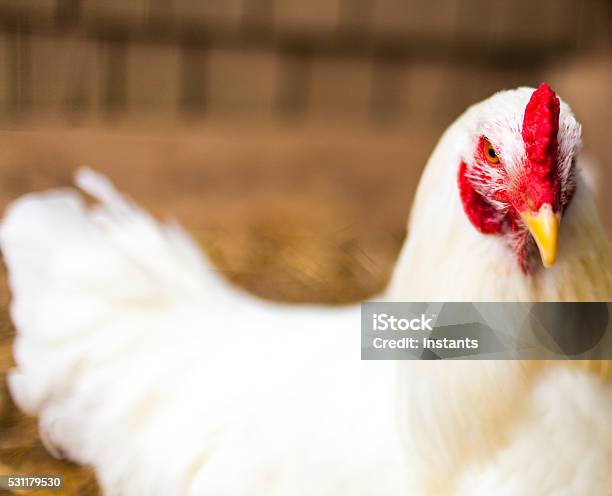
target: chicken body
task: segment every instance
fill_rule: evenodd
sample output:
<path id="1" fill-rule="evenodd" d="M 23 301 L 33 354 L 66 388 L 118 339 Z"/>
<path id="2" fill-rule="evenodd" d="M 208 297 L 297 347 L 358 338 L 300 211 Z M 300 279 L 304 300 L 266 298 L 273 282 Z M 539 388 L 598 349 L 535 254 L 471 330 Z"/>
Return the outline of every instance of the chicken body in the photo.
<path id="1" fill-rule="evenodd" d="M 13 398 L 24 411 L 39 416 L 41 438 L 52 453 L 92 466 L 106 495 L 394 495 L 406 491 L 408 471 L 395 420 L 397 381 L 393 362 L 368 363 L 360 361 L 358 306 L 341 309 L 270 304 L 231 287 L 217 276 L 179 226 L 163 226 L 115 192 L 105 178 L 84 170 L 76 181 L 104 204 L 90 212 L 76 191 L 55 191 L 23 197 L 9 211 L 0 233 L 14 295 L 11 314 L 19 333 L 13 350 L 18 367 L 8 377 Z"/>
<path id="2" fill-rule="evenodd" d="M 612 488 L 612 376 L 608 362 L 466 361 L 422 362 L 400 363 L 400 420 L 404 437 L 424 495 L 551 495 L 609 494 Z M 470 149 L 479 120 L 491 121 L 490 106 L 484 103 L 472 107 L 451 126 L 442 137 L 424 170 L 412 210 L 408 236 L 386 296 L 389 301 L 607 301 L 612 300 L 612 251 L 600 222 L 589 190 L 578 175 L 575 195 L 563 218 L 560 233 L 558 260 L 553 267 L 527 275 L 517 269 L 513 254 L 502 237 L 484 235 L 472 227 L 461 207 L 455 169 Z M 518 91 L 498 94 L 495 108 L 524 108 L 530 93 Z"/>
<path id="3" fill-rule="evenodd" d="M 579 367 L 505 361 L 423 363 L 365 362 L 359 359 L 359 308 L 332 309 L 264 303 L 225 284 L 178 226 L 163 226 L 116 192 L 106 179 L 87 170 L 78 175 L 77 184 L 101 202 L 91 211 L 77 192 L 66 190 L 25 196 L 9 208 L 0 230 L 0 243 L 8 266 L 13 297 L 11 314 L 18 332 L 14 350 L 17 366 L 8 379 L 13 398 L 24 411 L 39 416 L 41 436 L 51 452 L 94 467 L 105 494 L 112 495 L 465 495 L 607 495 L 612 487 L 612 387 L 602 378 Z M 385 299 L 412 301 L 517 301 L 612 299 L 611 252 L 586 188 L 579 183 L 562 223 L 559 258 L 554 267 L 529 274 L 519 271 L 513 254 L 500 236 L 486 236 L 474 229 L 463 213 L 457 187 L 457 167 L 490 100 L 468 110 L 443 136 L 425 169 L 412 213 L 409 235 Z M 498 107 L 525 109 L 525 95 L 508 94 Z"/>

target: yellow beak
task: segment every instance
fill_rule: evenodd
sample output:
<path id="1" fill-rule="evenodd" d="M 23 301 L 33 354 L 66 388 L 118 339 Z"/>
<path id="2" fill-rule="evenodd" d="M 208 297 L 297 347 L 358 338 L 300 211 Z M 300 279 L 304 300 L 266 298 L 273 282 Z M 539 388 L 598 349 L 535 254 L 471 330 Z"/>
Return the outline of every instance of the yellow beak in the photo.
<path id="1" fill-rule="evenodd" d="M 559 222 L 559 216 L 554 213 L 550 204 L 544 204 L 536 214 L 529 212 L 525 212 L 521 213 L 522 219 L 528 228 L 538 247 L 543 265 L 548 268 L 554 264 L 557 255 Z"/>

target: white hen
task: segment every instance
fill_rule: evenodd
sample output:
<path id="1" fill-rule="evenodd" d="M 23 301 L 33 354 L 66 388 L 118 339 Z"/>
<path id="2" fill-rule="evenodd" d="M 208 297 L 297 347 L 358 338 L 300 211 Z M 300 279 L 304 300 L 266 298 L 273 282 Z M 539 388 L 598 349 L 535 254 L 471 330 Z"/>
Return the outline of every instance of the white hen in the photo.
<path id="1" fill-rule="evenodd" d="M 399 369 L 394 362 L 360 362 L 359 310 L 270 304 L 241 293 L 220 280 L 179 226 L 163 226 L 116 192 L 106 179 L 85 169 L 77 175 L 77 184 L 101 202 L 90 210 L 76 191 L 65 190 L 25 196 L 9 208 L 0 232 L 0 241 L 9 271 L 13 299 L 11 313 L 18 333 L 15 345 L 16 368 L 8 378 L 12 395 L 22 410 L 39 416 L 41 436 L 50 450 L 94 467 L 105 495 L 390 495 L 417 494 L 608 495 L 612 482 L 612 392 L 603 363 L 582 368 L 513 362 L 404 363 Z M 580 140 L 579 127 L 566 104 L 557 104 L 557 134 L 554 93 L 543 87 L 502 92 L 468 110 L 443 136 L 426 167 L 412 213 L 408 239 L 389 290 L 389 298 L 414 301 L 541 300 L 608 299 L 612 298 L 612 255 L 588 193 L 573 173 Z M 551 269 L 540 267 L 538 252 L 547 266 L 555 261 L 558 220 L 562 217 L 558 259 Z"/>

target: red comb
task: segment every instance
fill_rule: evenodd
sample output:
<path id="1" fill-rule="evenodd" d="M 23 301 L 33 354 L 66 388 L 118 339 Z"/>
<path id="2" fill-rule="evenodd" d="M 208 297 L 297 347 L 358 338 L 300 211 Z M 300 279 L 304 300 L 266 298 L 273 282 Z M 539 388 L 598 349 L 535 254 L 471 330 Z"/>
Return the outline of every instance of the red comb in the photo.
<path id="1" fill-rule="evenodd" d="M 523 122 L 522 135 L 525 145 L 527 157 L 535 172 L 542 178 L 550 176 L 553 170 L 557 152 L 557 136 L 559 124 L 559 100 L 548 84 L 542 83 L 533 93 L 525 109 Z"/>

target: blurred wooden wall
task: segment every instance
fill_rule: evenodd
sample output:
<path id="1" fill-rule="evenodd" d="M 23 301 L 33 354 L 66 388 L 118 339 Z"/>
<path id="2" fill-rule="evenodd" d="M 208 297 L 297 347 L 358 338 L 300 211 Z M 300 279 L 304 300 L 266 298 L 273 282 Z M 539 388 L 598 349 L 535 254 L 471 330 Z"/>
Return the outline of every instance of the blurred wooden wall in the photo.
<path id="1" fill-rule="evenodd" d="M 603 0 L 490 0 L 402 0 L 0 0 L 0 122 L 18 123 L 44 117 L 71 123 L 126 120 L 191 121 L 210 117 L 230 120 L 340 122 L 397 125 L 408 123 L 447 122 L 469 104 L 501 88 L 540 82 L 548 63 L 565 54 L 591 48 L 609 29 L 610 3 Z"/>

